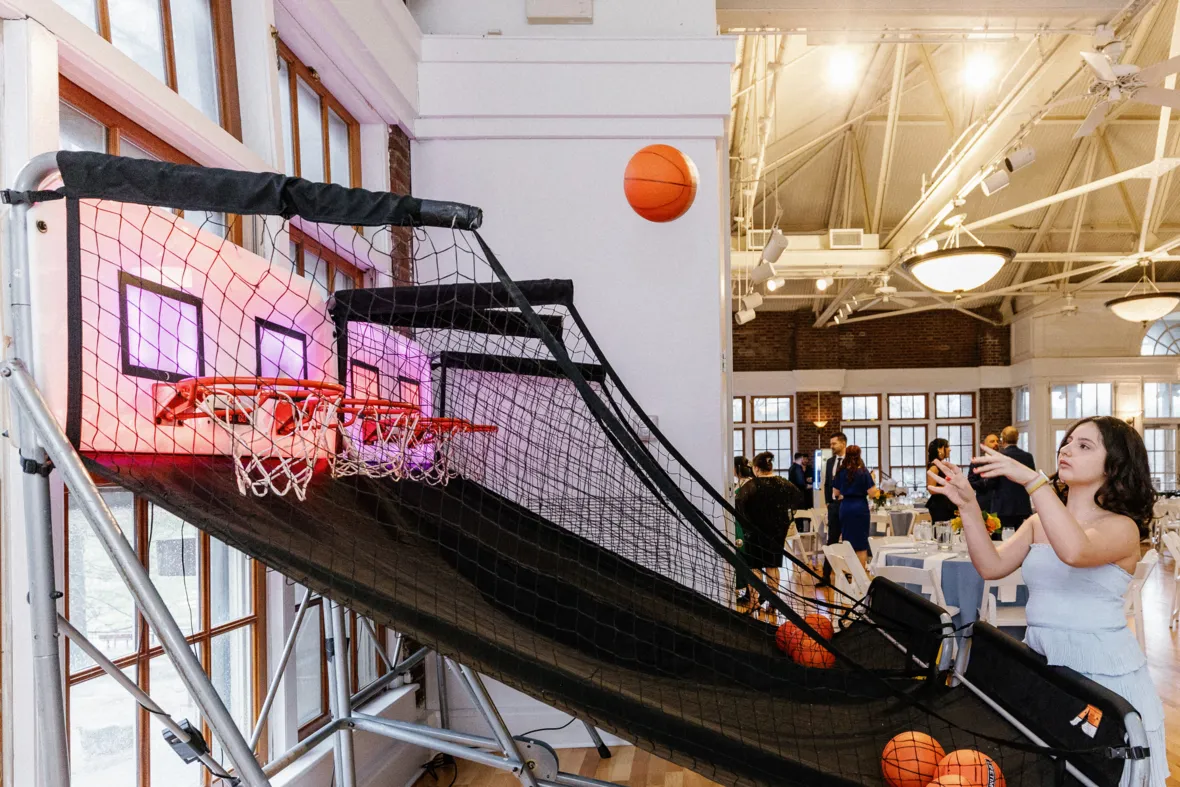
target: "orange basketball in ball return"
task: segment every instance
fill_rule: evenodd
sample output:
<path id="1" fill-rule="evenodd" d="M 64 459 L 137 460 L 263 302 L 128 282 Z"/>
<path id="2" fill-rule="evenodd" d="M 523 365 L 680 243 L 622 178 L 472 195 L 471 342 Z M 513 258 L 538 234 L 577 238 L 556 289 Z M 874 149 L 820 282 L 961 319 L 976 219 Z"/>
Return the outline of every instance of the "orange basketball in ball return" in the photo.
<path id="1" fill-rule="evenodd" d="M 776 632 L 776 643 L 780 650 L 793 657 L 800 643 L 804 637 L 802 630 L 794 624 L 789 622 L 785 622 L 779 626 Z"/>
<path id="2" fill-rule="evenodd" d="M 806 667 L 827 669 L 832 667 L 835 663 L 835 656 L 823 646 L 809 637 L 803 637 L 791 655 L 796 662 Z"/>
<path id="3" fill-rule="evenodd" d="M 830 640 L 834 633 L 834 628 L 830 618 L 823 615 L 813 613 L 805 617 L 805 622 L 809 625 L 826 640 Z"/>
<path id="4" fill-rule="evenodd" d="M 698 181 L 698 172 L 693 162 L 679 150 L 668 145 L 656 144 L 641 149 L 630 160 L 625 170 L 624 187 L 627 201 L 640 216 L 654 222 L 669 222 L 683 215 L 694 202 Z"/>
<path id="5" fill-rule="evenodd" d="M 941 745 L 928 734 L 916 731 L 908 731 L 899 734 L 890 740 L 884 748 L 881 757 L 882 773 L 887 783 L 893 787 L 927 787 L 936 776 L 939 762 L 943 760 L 945 753 Z"/>
<path id="6" fill-rule="evenodd" d="M 980 786 L 957 774 L 947 774 L 932 781 L 928 787 L 980 787 Z"/>
<path id="7" fill-rule="evenodd" d="M 949 754 L 939 762 L 937 772 L 939 778 L 949 775 L 957 775 L 975 787 L 1005 787 L 1006 783 L 1004 777 L 997 764 L 991 757 L 974 750 L 956 750 Z"/>

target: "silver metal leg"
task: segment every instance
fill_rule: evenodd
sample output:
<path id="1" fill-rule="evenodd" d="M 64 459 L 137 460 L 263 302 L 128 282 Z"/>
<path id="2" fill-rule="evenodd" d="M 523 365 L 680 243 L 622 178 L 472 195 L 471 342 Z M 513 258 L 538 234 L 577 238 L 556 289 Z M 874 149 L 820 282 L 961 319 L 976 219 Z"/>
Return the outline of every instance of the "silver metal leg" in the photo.
<path id="1" fill-rule="evenodd" d="M 370 638 L 373 643 L 378 655 L 388 670 L 393 670 L 395 661 L 390 659 L 385 650 L 384 643 L 381 642 L 371 624 L 367 618 L 358 615 L 358 622 L 367 632 Z M 400 638 L 397 643 L 400 645 Z"/>
<path id="2" fill-rule="evenodd" d="M 70 783 L 69 756 L 61 665 L 58 641 L 52 517 L 48 477 L 26 472 L 23 481 L 31 627 L 33 640 L 34 700 L 38 771 L 44 787 L 68 787 Z M 10 246 L 10 310 L 14 344 L 7 358 L 33 359 L 33 347 L 28 238 L 29 204 L 17 204 L 12 207 L 9 224 Z M 43 466 L 46 459 L 33 417 L 14 408 L 22 459 Z M 13 187 L 18 191 L 34 190 L 57 169 L 55 153 L 44 153 L 33 158 L 19 173 Z"/>
<path id="3" fill-rule="evenodd" d="M 258 743 L 285 672 L 287 666 L 296 644 L 300 628 L 307 611 L 311 594 L 310 589 L 305 588 L 290 631 L 284 645 L 283 650 L 260 711 L 256 724 L 249 741 L 250 748 L 254 750 Z"/>
<path id="4" fill-rule="evenodd" d="M 63 616 L 59 615 L 58 624 L 72 642 L 94 660 L 104 673 L 113 679 L 157 720 L 180 740 L 186 743 L 192 739 L 189 734 L 145 692 L 96 647 Z M 198 760 L 204 765 L 217 777 L 227 778 L 231 775 L 214 759 L 208 754 L 198 755 Z"/>
<path id="5" fill-rule="evenodd" d="M 612 755 L 610 750 L 606 745 L 595 727 L 588 722 L 582 721 L 583 724 L 601 758 L 606 759 L 610 758 Z"/>
<path id="6" fill-rule="evenodd" d="M 343 721 L 351 719 L 351 697 L 348 662 L 348 650 L 343 607 L 325 599 L 323 606 L 325 632 L 330 632 L 327 651 L 328 655 L 329 696 L 332 719 Z M 335 787 L 355 787 L 355 768 L 352 729 L 348 726 L 341 726 L 335 735 L 334 744 Z"/>
<path id="7" fill-rule="evenodd" d="M 202 715 L 225 748 L 239 778 L 249 787 L 265 787 L 269 784 L 249 745 L 211 683 L 133 548 L 127 540 L 75 451 L 68 441 L 21 361 L 7 361 L 0 369 L 0 377 L 7 380 L 18 404 L 33 422 L 56 469 L 61 473 L 74 501 L 83 509 L 95 533 L 177 671 Z M 40 711 L 56 724 L 54 713 L 61 713 L 60 706 L 46 696 L 52 689 L 46 686 L 38 703 Z M 61 695 L 60 673 L 54 661 L 58 681 L 57 697 Z M 45 742 L 46 747 L 57 746 L 56 742 Z M 42 680 L 49 679 L 47 667 Z"/>
<path id="8" fill-rule="evenodd" d="M 461 671 L 472 691 L 478 707 L 492 725 L 493 732 L 503 749 L 505 755 L 510 758 L 514 758 L 521 767 L 519 775 L 526 787 L 539 787 L 535 777 L 526 765 L 523 757 L 493 701 L 491 699 L 479 675 L 468 667 L 460 666 Z"/>
<path id="9" fill-rule="evenodd" d="M 436 652 L 435 654 L 437 695 L 440 707 L 440 712 L 439 716 L 441 728 L 445 729 L 449 728 L 449 716 L 446 683 L 446 675 L 447 671 L 444 658 Z"/>

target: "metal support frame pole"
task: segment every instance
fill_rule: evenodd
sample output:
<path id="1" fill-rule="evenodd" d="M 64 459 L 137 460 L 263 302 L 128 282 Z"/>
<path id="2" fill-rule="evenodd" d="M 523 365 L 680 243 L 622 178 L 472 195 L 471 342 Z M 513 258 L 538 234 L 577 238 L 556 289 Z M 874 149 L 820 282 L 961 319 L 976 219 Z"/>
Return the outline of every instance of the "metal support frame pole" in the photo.
<path id="1" fill-rule="evenodd" d="M 334 734 L 345 722 L 341 720 L 332 720 L 284 753 L 273 759 L 264 766 L 264 773 L 270 778 L 292 764 Z"/>
<path id="2" fill-rule="evenodd" d="M 386 651 L 384 645 L 380 640 L 368 619 L 358 615 L 358 622 L 367 632 L 370 638 L 373 643 L 378 655 L 388 670 L 394 670 L 394 665 Z M 400 639 L 398 644 L 400 645 Z"/>
<path id="3" fill-rule="evenodd" d="M 68 787 L 70 783 L 69 754 L 57 619 L 58 615 L 50 489 L 48 476 L 26 471 L 22 483 L 24 501 L 31 625 L 35 723 L 38 773 L 45 787 Z M 14 204 L 10 214 L 9 300 L 14 345 L 8 359 L 20 358 L 32 363 L 33 351 L 28 227 L 30 204 Z M 34 419 L 14 409 L 21 458 L 44 468 L 47 455 L 38 436 Z M 33 158 L 18 174 L 14 187 L 18 191 L 32 191 L 57 170 L 55 153 L 44 153 Z"/>
<path id="4" fill-rule="evenodd" d="M 588 722 L 583 720 L 582 722 L 601 758 L 606 759 L 611 758 L 612 754 L 610 750 L 606 745 L 595 727 Z"/>
<path id="5" fill-rule="evenodd" d="M 436 652 L 435 654 L 436 676 L 436 685 L 440 709 L 439 718 L 441 728 L 445 729 L 449 727 L 449 717 L 448 702 L 446 684 L 446 676 L 447 670 L 445 664 L 446 663 L 442 655 Z"/>
<path id="6" fill-rule="evenodd" d="M 71 492 L 72 498 L 83 510 L 93 530 L 184 683 L 187 690 L 213 732 L 223 744 L 239 778 L 249 787 L 265 787 L 269 784 L 249 745 L 212 684 L 140 560 L 95 486 L 88 472 L 61 429 L 22 362 L 9 360 L 0 369 L 0 377 L 7 380 L 19 403 L 35 426 L 51 459 Z"/>
<path id="7" fill-rule="evenodd" d="M 401 678 L 408 671 L 424 659 L 428 652 L 427 648 L 423 647 L 402 662 L 397 664 L 393 669 L 353 695 L 351 699 L 352 708 L 356 708 L 370 700 L 382 691 L 385 687 Z"/>
<path id="8" fill-rule="evenodd" d="M 271 681 L 249 741 L 250 748 L 254 750 L 258 743 L 288 664 L 296 644 L 299 631 L 308 608 L 311 594 L 310 589 L 305 588 L 290 631 L 284 644 L 283 650 Z"/>
<path id="9" fill-rule="evenodd" d="M 480 710 L 492 725 L 493 732 L 503 749 L 505 755 L 520 764 L 520 778 L 527 787 L 539 787 L 535 776 L 528 768 L 520 751 L 487 691 L 479 675 L 468 667 L 460 665 L 460 669 Z"/>
<path id="10" fill-rule="evenodd" d="M 342 723 L 334 738 L 335 787 L 355 787 L 355 766 L 351 722 L 351 696 L 348 663 L 348 650 L 343 607 L 326 599 L 323 604 L 324 630 L 328 639 L 327 646 L 330 711 L 333 719 Z"/>
<path id="11" fill-rule="evenodd" d="M 96 647 L 75 627 L 63 616 L 59 614 L 57 623 L 73 644 L 77 646 L 95 661 L 105 674 L 109 676 L 134 698 L 136 702 L 147 710 L 182 742 L 188 743 L 191 739 L 190 734 L 185 730 L 145 692 Z M 214 776 L 221 778 L 229 778 L 230 774 L 210 755 L 206 753 L 198 756 L 198 760 L 210 770 Z"/>

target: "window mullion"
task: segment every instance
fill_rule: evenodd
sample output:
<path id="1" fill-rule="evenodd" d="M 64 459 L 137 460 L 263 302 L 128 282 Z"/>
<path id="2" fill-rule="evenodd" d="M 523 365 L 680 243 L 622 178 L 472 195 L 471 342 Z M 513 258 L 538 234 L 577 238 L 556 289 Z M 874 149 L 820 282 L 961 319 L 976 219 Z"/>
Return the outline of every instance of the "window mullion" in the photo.
<path id="1" fill-rule="evenodd" d="M 160 4 L 165 61 L 166 84 L 174 91 L 178 92 L 178 82 L 176 70 L 175 51 L 170 0 L 160 0 Z"/>

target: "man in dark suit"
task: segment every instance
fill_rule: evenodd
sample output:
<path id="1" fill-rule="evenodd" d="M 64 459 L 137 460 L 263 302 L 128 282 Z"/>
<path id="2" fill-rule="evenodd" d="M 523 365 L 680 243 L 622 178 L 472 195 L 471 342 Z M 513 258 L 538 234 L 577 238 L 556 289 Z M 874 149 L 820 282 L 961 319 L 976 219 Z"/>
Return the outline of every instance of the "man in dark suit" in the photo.
<path id="1" fill-rule="evenodd" d="M 969 469 L 968 478 L 969 482 L 976 493 L 978 503 L 982 511 L 992 513 L 992 492 L 990 480 L 980 477 L 973 466 Z M 993 450 L 1000 450 L 1000 440 L 998 434 L 990 433 L 983 439 L 983 445 Z"/>
<path id="2" fill-rule="evenodd" d="M 992 511 L 1000 520 L 1003 528 L 1018 528 L 1032 513 L 1030 498 L 1023 485 L 1003 477 L 989 479 L 987 488 L 990 492 Z M 1017 446 L 1019 435 L 1018 430 L 1011 425 L 1003 429 L 1000 436 L 1002 446 L 1000 452 L 1035 470 L 1035 463 L 1032 455 Z"/>
<path id="3" fill-rule="evenodd" d="M 841 537 L 840 510 L 840 500 L 833 496 L 833 482 L 842 462 L 847 445 L 847 436 L 842 432 L 838 432 L 830 438 L 830 446 L 833 456 L 829 457 L 826 464 L 823 488 L 828 515 L 827 535 L 826 542 L 828 546 L 839 542 Z M 831 578 L 831 566 L 825 559 L 821 586 L 830 584 Z"/>
<path id="4" fill-rule="evenodd" d="M 812 508 L 811 479 L 806 465 L 807 453 L 794 453 L 793 462 L 788 471 L 788 480 L 802 492 L 800 508 L 805 510 Z M 810 519 L 806 517 L 796 517 L 795 522 L 799 532 L 810 532 Z M 803 513 L 802 509 L 799 513 Z"/>

